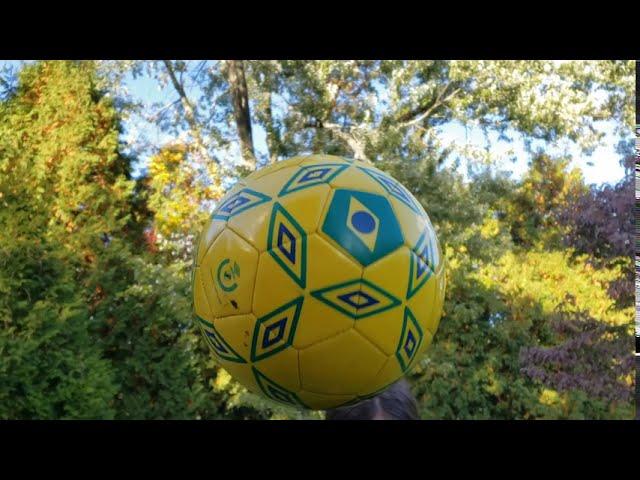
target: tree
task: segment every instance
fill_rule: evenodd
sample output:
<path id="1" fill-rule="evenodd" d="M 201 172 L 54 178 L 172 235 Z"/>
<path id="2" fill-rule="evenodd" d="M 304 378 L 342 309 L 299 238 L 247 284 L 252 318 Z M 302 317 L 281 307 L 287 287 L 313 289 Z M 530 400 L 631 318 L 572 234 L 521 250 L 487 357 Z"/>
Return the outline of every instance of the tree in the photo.
<path id="1" fill-rule="evenodd" d="M 90 70 L 76 63 L 44 62 L 22 70 L 16 91 L 0 104 L 0 178 L 0 288 L 4 293 L 0 305 L 3 327 L 0 333 L 0 349 L 3 353 L 2 378 L 0 385 L 0 415 L 4 418 L 112 418 L 115 414 L 113 400 L 117 387 L 111 366 L 88 332 L 91 320 L 81 284 L 83 273 L 95 263 L 96 253 L 102 246 L 102 239 L 118 233 L 124 235 L 130 220 L 124 209 L 130 185 L 126 178 L 126 167 L 113 142 L 117 139 L 113 114 L 92 88 Z"/>
<path id="2" fill-rule="evenodd" d="M 0 391 L 0 410 L 3 416 L 15 418 L 177 418 L 216 417 L 220 402 L 206 386 L 207 377 L 202 371 L 208 356 L 200 352 L 196 335 L 185 327 L 191 322 L 188 289 L 189 269 L 182 263 L 166 266 L 145 252 L 142 233 L 149 220 L 144 188 L 137 188 L 130 176 L 130 159 L 121 154 L 118 134 L 119 118 L 110 98 L 97 89 L 92 62 L 39 62 L 22 70 L 16 94 L 0 104 L 0 171 L 0 198 L 3 202 L 0 265 L 0 289 L 20 294 L 4 296 L 0 307 L 4 327 L 0 336 L 0 349 L 7 354 Z"/>
<path id="3" fill-rule="evenodd" d="M 575 168 L 568 172 L 569 158 L 552 158 L 540 151 L 531 161 L 528 170 L 518 188 L 514 193 L 506 213 L 513 241 L 517 244 L 523 246 L 531 246 L 540 242 L 550 246 L 559 243 L 555 214 L 559 208 L 564 206 L 574 198 L 581 196 L 587 189 L 584 185 L 582 175 L 579 169 Z"/>
<path id="4" fill-rule="evenodd" d="M 226 74 L 229 85 L 230 94 L 232 99 L 234 115 L 243 157 L 245 161 L 251 169 L 255 169 L 256 163 L 252 135 L 252 131 L 249 101 L 249 96 L 245 76 L 244 61 L 230 60 L 226 62 Z"/>

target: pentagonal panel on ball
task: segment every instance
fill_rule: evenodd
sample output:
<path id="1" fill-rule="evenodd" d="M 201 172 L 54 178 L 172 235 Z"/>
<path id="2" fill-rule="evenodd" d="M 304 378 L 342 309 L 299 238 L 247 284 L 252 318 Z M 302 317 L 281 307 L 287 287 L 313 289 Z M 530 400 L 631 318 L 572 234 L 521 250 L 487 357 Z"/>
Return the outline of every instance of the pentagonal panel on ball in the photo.
<path id="1" fill-rule="evenodd" d="M 214 219 L 210 219 L 209 221 L 200 235 L 198 242 L 196 257 L 196 265 L 201 265 L 203 258 L 215 240 L 222 232 L 226 226 L 226 221 Z"/>
<path id="2" fill-rule="evenodd" d="M 300 164 L 306 157 L 301 156 L 297 156 L 289 159 L 278 161 L 269 165 L 263 167 L 255 171 L 242 180 L 249 183 L 281 170 L 285 168 L 294 167 Z"/>
<path id="3" fill-rule="evenodd" d="M 255 327 L 256 319 L 253 314 L 244 314 L 242 315 L 236 315 L 219 318 L 216 318 L 213 322 L 218 333 L 242 358 L 249 359 L 250 357 L 252 333 Z"/>
<path id="4" fill-rule="evenodd" d="M 437 322 L 438 318 L 436 293 L 438 285 L 438 278 L 431 273 L 425 283 L 418 284 L 416 292 L 405 302 L 410 309 L 413 315 L 423 330 L 430 331 L 433 335 L 437 326 Z"/>
<path id="5" fill-rule="evenodd" d="M 205 292 L 214 318 L 235 315 L 251 313 L 254 286 L 259 254 L 250 244 L 229 229 L 225 229 L 215 241 L 203 259 L 201 269 Z"/>
<path id="6" fill-rule="evenodd" d="M 205 286 L 203 281 L 202 270 L 199 268 L 195 268 L 194 271 L 192 286 L 193 292 L 193 305 L 194 313 L 201 318 L 212 323 L 214 318 L 205 293 Z"/>
<path id="7" fill-rule="evenodd" d="M 364 172 L 356 167 L 359 165 L 365 165 L 360 162 L 354 162 L 349 165 L 349 168 L 330 181 L 330 185 L 335 189 L 350 189 L 382 195 L 386 195 L 386 190 L 373 179 Z"/>
<path id="8" fill-rule="evenodd" d="M 338 189 L 333 191 L 321 226 L 319 230 L 322 235 L 358 261 L 362 265 L 367 266 L 395 250 L 404 243 L 402 231 L 389 202 L 385 196 L 349 189 Z"/>
<path id="9" fill-rule="evenodd" d="M 302 390 L 316 393 L 342 395 L 356 394 L 365 384 L 373 378 L 383 365 L 387 358 L 381 351 L 352 329 L 340 334 L 301 350 L 300 355 L 300 365 L 302 381 Z"/>
<path id="10" fill-rule="evenodd" d="M 283 267 L 281 263 L 276 260 L 277 255 L 282 253 L 273 254 L 269 251 L 265 251 L 260 254 L 254 290 L 253 304 L 252 308 L 254 315 L 259 318 L 270 313 L 280 307 L 303 295 L 304 291 L 296 280 L 295 275 Z M 283 245 L 283 249 L 289 253 L 292 247 L 288 245 Z M 283 262 L 288 259 L 279 259 Z"/>

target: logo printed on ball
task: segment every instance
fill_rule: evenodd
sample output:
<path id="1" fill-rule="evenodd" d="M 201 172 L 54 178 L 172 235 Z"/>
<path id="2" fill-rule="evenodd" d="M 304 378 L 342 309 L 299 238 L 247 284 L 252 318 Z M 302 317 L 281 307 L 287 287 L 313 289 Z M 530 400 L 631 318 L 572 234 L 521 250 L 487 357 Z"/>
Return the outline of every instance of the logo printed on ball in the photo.
<path id="1" fill-rule="evenodd" d="M 218 265 L 216 278 L 218 286 L 225 292 L 232 292 L 238 287 L 237 281 L 240 276 L 240 267 L 238 263 L 234 261 L 233 262 L 228 258 L 226 258 Z"/>

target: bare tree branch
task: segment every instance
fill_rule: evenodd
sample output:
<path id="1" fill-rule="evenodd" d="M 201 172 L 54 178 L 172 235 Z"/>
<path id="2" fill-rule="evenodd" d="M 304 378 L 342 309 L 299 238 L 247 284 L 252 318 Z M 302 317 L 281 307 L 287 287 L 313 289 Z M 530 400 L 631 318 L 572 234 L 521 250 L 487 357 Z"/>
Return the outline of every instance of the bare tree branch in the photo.
<path id="1" fill-rule="evenodd" d="M 175 71 L 171 62 L 167 60 L 162 60 L 173 86 L 179 96 L 180 101 L 185 111 L 185 116 L 187 123 L 189 126 L 196 145 L 197 153 L 201 156 L 203 160 L 212 161 L 216 161 L 209 154 L 208 150 L 204 141 L 201 127 L 197 119 L 195 108 L 188 98 L 183 85 L 176 76 Z"/>
<path id="2" fill-rule="evenodd" d="M 399 127 L 407 127 L 421 122 L 432 114 L 434 110 L 443 105 L 462 90 L 459 88 L 454 89 L 450 94 L 445 97 L 444 96 L 451 84 L 447 84 L 443 90 L 438 95 L 435 100 L 428 105 L 417 108 L 398 117 Z"/>

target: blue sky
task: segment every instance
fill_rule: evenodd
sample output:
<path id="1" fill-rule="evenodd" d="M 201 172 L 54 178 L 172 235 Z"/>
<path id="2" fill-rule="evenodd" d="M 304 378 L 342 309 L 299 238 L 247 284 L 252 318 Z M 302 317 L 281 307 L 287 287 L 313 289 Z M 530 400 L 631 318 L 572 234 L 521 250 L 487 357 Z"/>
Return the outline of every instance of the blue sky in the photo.
<path id="1" fill-rule="evenodd" d="M 526 169 L 530 155 L 525 149 L 522 137 L 514 132 L 506 132 L 514 139 L 511 143 L 500 139 L 496 133 L 489 134 L 489 144 L 483 132 L 479 128 L 467 127 L 455 121 L 439 128 L 439 137 L 444 144 L 454 143 L 480 149 L 488 148 L 492 156 L 500 159 L 500 164 L 504 170 L 511 171 L 514 178 L 519 178 Z M 582 155 L 575 146 L 569 143 L 561 147 L 552 148 L 542 142 L 534 143 L 534 146 L 540 146 L 550 154 L 568 154 L 573 158 L 572 165 L 582 169 L 586 183 L 616 183 L 624 177 L 624 169 L 619 165 L 620 156 L 615 149 L 619 139 L 613 133 L 613 122 L 603 122 L 602 131 L 606 133 L 603 144 L 590 156 Z M 144 76 L 134 80 L 130 75 L 125 84 L 133 98 L 140 100 L 154 111 L 151 107 L 156 102 L 166 106 L 178 97 L 170 86 L 160 87 L 153 81 Z M 171 136 L 163 132 L 155 125 L 144 120 L 136 114 L 124 121 L 125 139 L 132 142 L 144 137 L 151 145 L 158 146 L 173 139 Z M 254 125 L 253 133 L 255 146 L 258 153 L 266 153 L 266 132 L 258 125 Z M 17 65 L 17 61 L 0 61 L 0 68 L 7 64 Z M 143 155 L 140 167 L 144 167 L 146 160 Z"/>

